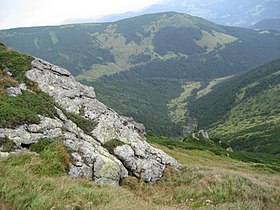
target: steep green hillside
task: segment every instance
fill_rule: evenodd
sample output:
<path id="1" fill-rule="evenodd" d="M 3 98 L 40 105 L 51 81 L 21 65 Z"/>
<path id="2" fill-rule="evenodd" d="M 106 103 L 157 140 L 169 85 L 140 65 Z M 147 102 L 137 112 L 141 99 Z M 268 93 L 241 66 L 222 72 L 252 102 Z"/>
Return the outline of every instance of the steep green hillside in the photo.
<path id="1" fill-rule="evenodd" d="M 246 73 L 241 74 L 226 80 L 213 87 L 211 92 L 194 100 L 190 104 L 189 109 L 191 116 L 197 119 L 198 127 L 203 128 L 210 128 L 211 134 L 222 139 L 224 141 L 229 142 L 235 148 L 250 151 L 265 152 L 275 154 L 280 154 L 280 129 L 279 125 L 280 101 L 279 93 L 280 89 L 280 59 L 261 66 Z"/>
<path id="2" fill-rule="evenodd" d="M 181 82 L 176 80 L 158 79 L 150 79 L 138 80 L 133 80 L 109 81 L 105 82 L 98 80 L 93 83 L 89 82 L 84 82 L 85 84 L 92 85 L 95 89 L 97 95 L 103 103 L 107 104 L 115 110 L 124 115 L 132 117 L 139 122 L 144 123 L 146 129 L 158 134 L 170 136 L 181 136 L 183 123 L 178 124 L 170 119 L 169 112 L 167 105 L 173 98 L 177 97 L 177 94 L 182 91 Z"/>
<path id="3" fill-rule="evenodd" d="M 39 90 L 36 83 L 29 81 L 25 76 L 26 71 L 30 69 L 33 58 L 30 56 L 7 48 L 2 44 L 0 44 L 0 128 L 14 128 L 22 124 L 27 123 L 38 123 L 40 120 L 37 114 L 48 116 L 54 116 L 55 111 L 54 107 L 54 103 L 52 99 L 47 95 Z M 7 88 L 18 86 L 21 82 L 25 82 L 27 85 L 29 90 L 33 90 L 33 92 L 26 90 L 22 91 L 22 94 L 15 97 L 8 96 L 7 92 Z"/>

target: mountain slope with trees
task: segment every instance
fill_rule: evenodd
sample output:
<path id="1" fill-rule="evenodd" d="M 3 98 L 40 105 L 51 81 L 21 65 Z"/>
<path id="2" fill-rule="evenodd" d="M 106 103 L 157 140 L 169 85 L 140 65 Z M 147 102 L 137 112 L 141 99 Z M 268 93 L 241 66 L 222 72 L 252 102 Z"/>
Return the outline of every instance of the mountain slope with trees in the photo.
<path id="1" fill-rule="evenodd" d="M 144 68 L 149 72 L 158 71 L 165 65 L 169 66 L 178 61 L 182 62 L 174 69 L 176 78 L 188 78 L 188 73 L 208 77 L 220 74 L 226 75 L 243 71 L 276 58 L 280 57 L 280 35 L 274 32 L 264 33 L 248 29 L 220 26 L 200 18 L 180 13 L 169 12 L 162 13 L 145 15 L 110 23 L 94 23 L 45 27 L 24 28 L 4 30 L 0 31 L 0 40 L 8 46 L 43 58 L 68 69 L 79 79 L 93 80 L 102 76 L 132 70 L 138 72 Z M 213 69 L 208 69 L 214 65 L 215 69 L 213 74 Z M 180 68 L 183 62 L 187 64 Z"/>
<path id="2" fill-rule="evenodd" d="M 280 59 L 278 59 L 247 72 L 223 81 L 213 87 L 211 92 L 190 102 L 189 110 L 192 117 L 197 120 L 198 127 L 202 128 L 209 129 L 211 134 L 229 143 L 236 149 L 258 152 L 264 152 L 274 154 L 280 154 L 280 138 L 279 127 L 280 99 L 279 95 L 280 85 Z"/>
<path id="3" fill-rule="evenodd" d="M 222 78 L 246 71 L 266 62 L 280 57 L 280 33 L 276 31 L 246 29 L 222 26 L 212 23 L 203 19 L 185 14 L 170 12 L 150 14 L 109 23 L 96 23 L 78 24 L 48 27 L 20 28 L 0 31 L 0 39 L 10 47 L 20 50 L 45 59 L 68 69 L 82 82 L 94 87 L 100 100 L 119 112 L 133 117 L 146 125 L 147 129 L 159 134 L 173 136 L 179 136 L 185 134 L 185 124 L 172 119 L 172 113 L 178 113 L 174 108 L 170 108 L 169 104 L 180 96 L 188 82 L 199 82 L 202 88 L 210 82 L 218 78 Z M 184 108 L 189 99 L 181 99 Z"/>
<path id="4" fill-rule="evenodd" d="M 170 139 L 151 135 L 141 135 L 141 141 L 136 140 L 140 127 L 132 120 L 115 114 L 97 101 L 94 94 L 88 95 L 93 89 L 74 82 L 74 78 L 65 70 L 40 59 L 9 49 L 0 43 L 0 178 L 0 209 L 84 209 L 110 209 L 121 208 L 130 209 L 203 208 L 267 208 L 272 208 L 280 206 L 279 165 L 279 158 L 266 154 L 239 153 L 226 150 L 225 145 L 203 137 L 203 134 L 191 135 L 181 140 Z M 155 180 L 152 184 L 127 174 L 121 178 L 120 186 L 101 185 L 112 184 L 109 178 L 119 179 L 114 172 L 119 161 L 112 156 L 118 154 L 129 154 L 129 159 L 125 161 L 126 167 L 121 170 L 127 170 L 134 155 L 133 151 L 137 151 L 137 158 L 133 164 L 134 169 L 138 159 L 142 167 L 140 175 L 145 174 L 145 170 L 151 171 L 150 176 L 155 174 L 154 167 L 166 170 L 160 180 Z M 84 106 L 79 109 L 73 109 L 75 102 L 69 103 L 70 98 L 76 101 L 82 96 L 87 102 L 94 100 L 93 104 Z M 149 164 L 147 153 L 150 149 L 153 157 L 161 154 Z M 132 154 L 127 152 L 118 153 L 118 149 L 131 147 Z M 116 137 L 128 134 L 127 138 L 113 139 L 103 143 L 112 136 Z M 168 167 L 160 166 L 158 161 L 171 163 Z M 176 168 L 178 163 L 171 156 L 176 157 L 181 164 L 181 168 Z M 147 147 L 141 151 L 142 146 L 149 144 L 157 148 Z M 117 124 L 117 119 L 123 119 L 122 124 Z M 67 80 L 71 80 L 69 89 Z M 177 164 L 172 166 L 172 159 Z M 79 101 L 78 105 L 86 105 Z M 95 117 L 94 121 L 88 116 Z M 131 138 L 135 138 L 130 145 Z M 87 168 L 85 163 L 92 167 Z M 91 112 L 88 108 L 96 110 Z M 127 157 L 122 156 L 122 160 Z"/>

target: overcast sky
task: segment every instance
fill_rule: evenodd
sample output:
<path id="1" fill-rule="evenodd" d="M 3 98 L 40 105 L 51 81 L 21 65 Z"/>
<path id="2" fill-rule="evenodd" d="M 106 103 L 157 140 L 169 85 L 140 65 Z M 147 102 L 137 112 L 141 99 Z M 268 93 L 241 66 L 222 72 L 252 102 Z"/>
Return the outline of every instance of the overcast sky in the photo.
<path id="1" fill-rule="evenodd" d="M 167 1 L 165 0 L 0 0 L 0 29 L 4 29 L 11 28 L 29 26 L 52 25 L 61 23 L 67 19 L 99 18 L 106 15 L 122 13 L 130 11 L 137 11 L 154 4 L 160 2 Z"/>

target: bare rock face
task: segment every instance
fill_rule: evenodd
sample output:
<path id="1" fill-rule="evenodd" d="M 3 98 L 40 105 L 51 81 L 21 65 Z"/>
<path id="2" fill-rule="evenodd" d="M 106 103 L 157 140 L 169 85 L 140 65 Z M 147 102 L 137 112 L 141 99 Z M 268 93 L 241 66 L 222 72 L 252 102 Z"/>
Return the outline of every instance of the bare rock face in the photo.
<path id="1" fill-rule="evenodd" d="M 118 185 L 120 180 L 130 174 L 149 182 L 159 179 L 162 175 L 167 165 L 179 167 L 178 162 L 173 158 L 169 156 L 162 151 L 151 146 L 144 140 L 145 129 L 143 125 L 135 122 L 132 118 L 121 116 L 97 100 L 93 88 L 83 85 L 75 80 L 73 76 L 65 69 L 58 67 L 40 59 L 34 59 L 32 62 L 32 69 L 26 73 L 27 78 L 32 81 L 37 82 L 41 90 L 50 95 L 58 105 L 56 108 L 58 117 L 51 119 L 40 115 L 41 123 L 34 125 L 23 125 L 15 129 L 0 129 L 0 137 L 9 138 L 19 145 L 36 143 L 40 139 L 46 137 L 53 138 L 62 136 L 64 140 L 64 144 L 72 149 L 72 155 L 74 162 L 70 170 L 69 175 L 73 177 L 79 177 L 95 181 L 96 183 Z M 86 119 L 91 120 L 97 123 L 90 133 L 86 133 L 76 124 L 69 119 L 67 117 L 62 110 L 79 115 Z M 108 147 L 113 140 L 117 140 L 120 144 Z"/>

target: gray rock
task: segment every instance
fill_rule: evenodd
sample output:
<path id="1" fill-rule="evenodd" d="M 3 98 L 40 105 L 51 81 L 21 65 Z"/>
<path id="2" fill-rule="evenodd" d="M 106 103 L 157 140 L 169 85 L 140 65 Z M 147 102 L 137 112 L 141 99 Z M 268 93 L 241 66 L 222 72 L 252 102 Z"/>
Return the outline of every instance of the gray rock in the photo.
<path id="1" fill-rule="evenodd" d="M 49 138 L 56 138 L 62 136 L 63 132 L 62 134 L 62 129 L 58 128 L 53 128 L 55 129 L 51 129 L 46 131 L 45 130 L 43 134 Z"/>
<path id="2" fill-rule="evenodd" d="M 20 146 L 22 144 L 30 144 L 35 143 L 40 139 L 44 137 L 44 135 L 39 133 L 31 133 L 27 131 L 26 130 L 25 126 L 24 125 L 14 129 L 0 129 L 0 133 L 2 133 L 2 137 L 3 136 L 13 141 L 18 146 Z"/>
<path id="3" fill-rule="evenodd" d="M 226 150 L 226 151 L 230 152 L 234 152 L 233 151 L 232 147 L 228 147 Z"/>
<path id="4" fill-rule="evenodd" d="M 18 95 L 22 94 L 21 89 L 18 87 L 10 87 L 6 89 L 7 92 L 9 96 L 14 96 L 14 97 Z"/>
<path id="5" fill-rule="evenodd" d="M 9 157 L 9 153 L 7 152 L 0 152 L 0 160 L 4 160 L 8 158 Z"/>
<path id="6" fill-rule="evenodd" d="M 27 90 L 27 87 L 25 83 L 21 83 L 17 86 L 22 90 Z"/>
<path id="7" fill-rule="evenodd" d="M 126 170 L 121 167 L 118 167 L 118 165 L 116 165 L 114 161 L 108 158 L 97 156 L 93 166 L 94 180 L 96 183 L 101 184 L 119 185 L 119 180 L 128 176 L 128 174 Z"/>
<path id="8" fill-rule="evenodd" d="M 197 133 L 200 134 L 204 137 L 204 138 L 209 139 L 209 136 L 207 131 L 201 130 Z"/>
<path id="9" fill-rule="evenodd" d="M 160 150 L 147 146 L 147 143 L 142 145 L 142 147 L 135 147 L 133 148 L 127 144 L 122 146 L 119 146 L 114 149 L 114 154 L 122 161 L 126 168 L 129 168 L 133 175 L 139 177 L 145 181 L 154 181 L 160 178 L 163 174 L 163 172 L 167 165 L 171 165 L 178 168 L 179 164 L 172 158 Z M 143 146 L 150 152 L 139 155 L 135 152 L 140 152 Z"/>
<path id="10" fill-rule="evenodd" d="M 9 96 L 16 96 L 22 94 L 22 90 L 27 90 L 27 87 L 25 83 L 21 83 L 16 87 L 10 87 L 6 89 L 7 92 Z"/>
<path id="11" fill-rule="evenodd" d="M 4 71 L 6 74 L 7 75 L 11 77 L 14 75 L 8 70 L 10 69 L 5 69 Z"/>
<path id="12" fill-rule="evenodd" d="M 46 131 L 56 129 L 58 128 L 62 128 L 63 126 L 63 124 L 61 120 L 59 119 L 53 119 L 48 117 L 40 116 L 39 116 L 41 121 L 40 122 L 39 124 L 32 124 L 27 126 L 27 130 L 30 132 L 38 133 L 39 132 L 48 132 Z"/>
<path id="13" fill-rule="evenodd" d="M 145 128 L 143 124 L 141 123 L 139 123 L 135 122 L 133 118 L 131 117 L 122 116 L 122 119 L 124 119 L 123 125 L 124 123 L 124 125 L 129 123 L 133 125 L 134 127 L 139 133 L 144 135 L 145 133 Z"/>
<path id="14" fill-rule="evenodd" d="M 80 154 L 76 152 L 75 152 L 73 153 L 72 154 L 72 159 L 74 163 L 72 164 L 77 167 L 82 167 L 83 166 L 83 162 L 82 158 Z"/>
<path id="15" fill-rule="evenodd" d="M 93 120 L 98 123 L 92 131 L 90 135 L 85 134 L 83 130 L 77 125 L 66 117 L 58 107 L 57 112 L 59 118 L 55 119 L 46 118 L 41 116 L 41 122 L 37 125 L 27 125 L 21 130 L 16 130 L 17 136 L 24 137 L 25 133 L 31 136 L 35 135 L 44 136 L 56 136 L 60 135 L 65 139 L 64 144 L 73 150 L 72 155 L 74 162 L 70 169 L 69 175 L 73 177 L 82 177 L 90 180 L 93 179 L 96 183 L 118 185 L 120 179 L 126 177 L 129 173 L 146 181 L 154 181 L 160 178 L 167 165 L 180 167 L 177 161 L 163 152 L 150 146 L 145 140 L 145 129 L 143 125 L 136 122 L 131 118 L 118 115 L 115 111 L 107 107 L 96 99 L 94 89 L 79 83 L 74 78 L 67 70 L 53 65 L 40 59 L 36 59 L 32 61 L 32 69 L 25 74 L 31 80 L 38 83 L 39 87 L 46 93 L 53 97 L 57 104 L 66 111 L 80 115 L 89 120 Z M 111 155 L 102 145 L 113 139 L 119 139 L 125 145 L 114 148 Z M 25 141 L 29 143 L 36 142 L 36 136 Z"/>
<path id="16" fill-rule="evenodd" d="M 70 168 L 69 172 L 69 176 L 73 178 L 81 178 L 89 180 L 92 180 L 93 178 L 92 167 L 88 166 L 84 164 L 80 165 L 82 166 L 76 166 L 72 165 Z"/>

